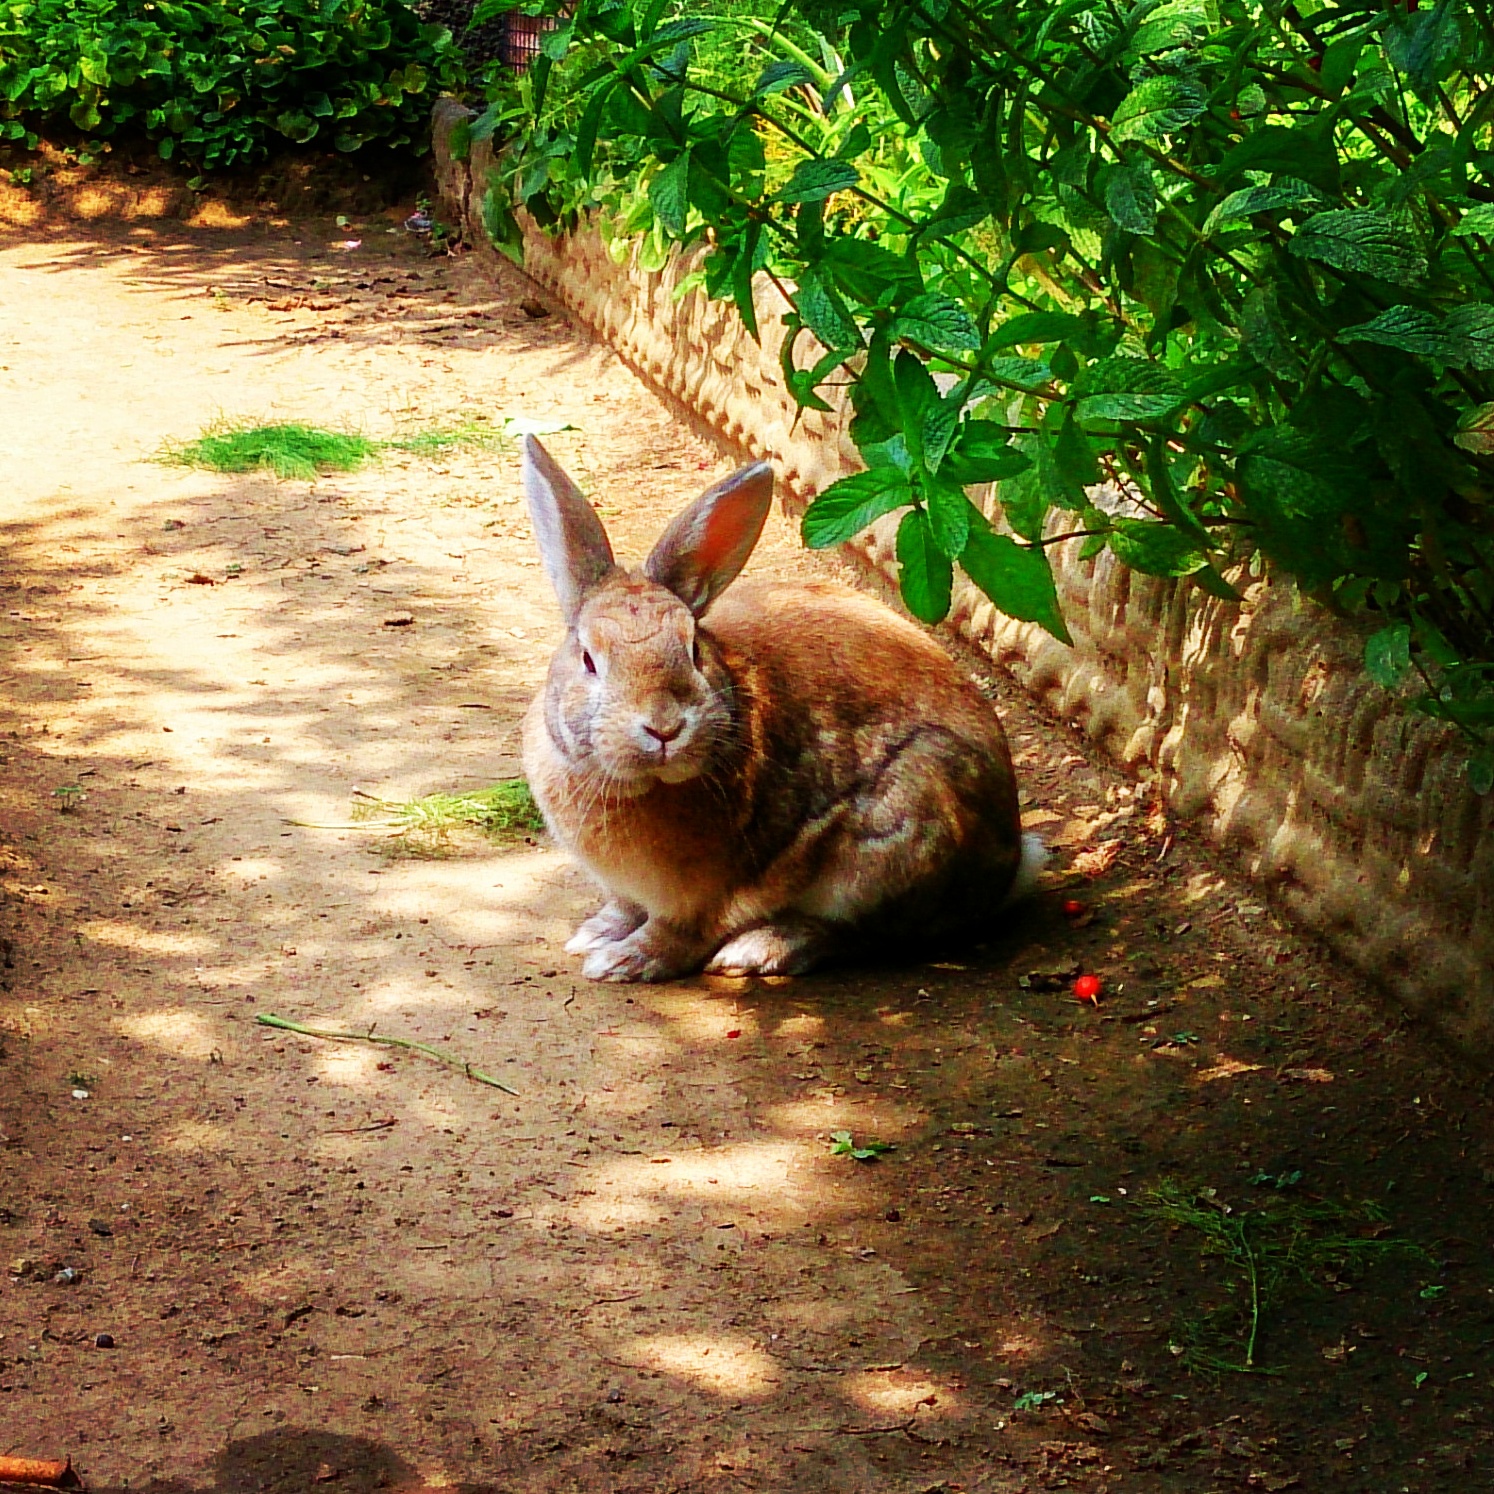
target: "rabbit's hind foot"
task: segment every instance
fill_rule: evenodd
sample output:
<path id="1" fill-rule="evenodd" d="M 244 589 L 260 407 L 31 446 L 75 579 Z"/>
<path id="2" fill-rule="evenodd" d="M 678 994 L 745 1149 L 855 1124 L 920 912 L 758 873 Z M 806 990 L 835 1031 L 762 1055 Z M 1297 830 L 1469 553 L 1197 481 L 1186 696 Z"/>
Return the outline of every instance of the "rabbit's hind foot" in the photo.
<path id="1" fill-rule="evenodd" d="M 805 973 L 832 953 L 832 937 L 826 925 L 819 920 L 785 918 L 756 926 L 736 936 L 720 948 L 706 966 L 707 972 L 734 975 L 795 975 Z"/>

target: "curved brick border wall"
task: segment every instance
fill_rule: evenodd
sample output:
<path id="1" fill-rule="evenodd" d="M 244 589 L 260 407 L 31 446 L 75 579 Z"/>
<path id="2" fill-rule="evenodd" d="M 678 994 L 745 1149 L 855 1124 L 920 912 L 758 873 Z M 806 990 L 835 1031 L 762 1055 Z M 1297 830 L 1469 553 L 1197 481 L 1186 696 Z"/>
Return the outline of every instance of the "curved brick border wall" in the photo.
<path id="1" fill-rule="evenodd" d="M 1191 587 L 1126 572 L 1107 555 L 1082 562 L 1076 542 L 1057 548 L 1059 591 L 1076 644 L 1068 649 L 1034 626 L 1005 619 L 969 584 L 957 593 L 950 625 L 1127 766 L 1154 770 L 1174 809 L 1238 852 L 1249 874 L 1270 885 L 1291 912 L 1472 1057 L 1494 1063 L 1494 799 L 1470 791 L 1454 736 L 1434 722 L 1408 714 L 1364 676 L 1361 638 L 1286 585 L 1233 576 L 1245 603 L 1222 604 Z M 802 502 L 857 464 L 842 412 L 798 414 L 778 375 L 782 302 L 765 281 L 757 291 L 761 346 L 749 337 L 733 310 L 692 292 L 676 300 L 673 289 L 693 265 L 688 255 L 655 274 L 613 261 L 595 230 L 551 240 L 537 230 L 526 233 L 527 271 L 643 374 L 742 451 L 777 460 L 791 501 Z M 468 163 L 453 161 L 444 145 L 451 125 L 467 111 L 445 101 L 435 114 L 438 176 L 447 209 L 482 244 L 481 207 L 492 157 L 481 143 Z M 856 548 L 863 561 L 892 577 L 890 522 Z"/>

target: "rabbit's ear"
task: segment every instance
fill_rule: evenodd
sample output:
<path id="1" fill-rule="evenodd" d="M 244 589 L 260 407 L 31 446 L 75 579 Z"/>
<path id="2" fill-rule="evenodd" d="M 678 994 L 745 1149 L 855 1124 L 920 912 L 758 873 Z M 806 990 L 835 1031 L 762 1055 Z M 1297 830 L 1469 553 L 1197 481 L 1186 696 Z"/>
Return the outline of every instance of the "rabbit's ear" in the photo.
<path id="1" fill-rule="evenodd" d="M 644 567 L 644 575 L 675 593 L 698 616 L 702 616 L 716 597 L 736 578 L 748 559 L 760 535 L 770 508 L 774 479 L 770 464 L 759 463 L 741 470 L 716 485 L 675 518 L 655 546 Z"/>
<path id="2" fill-rule="evenodd" d="M 523 437 L 523 486 L 542 560 L 557 595 L 567 625 L 573 622 L 587 592 L 614 569 L 613 552 L 600 520 L 579 489 L 532 434 Z"/>

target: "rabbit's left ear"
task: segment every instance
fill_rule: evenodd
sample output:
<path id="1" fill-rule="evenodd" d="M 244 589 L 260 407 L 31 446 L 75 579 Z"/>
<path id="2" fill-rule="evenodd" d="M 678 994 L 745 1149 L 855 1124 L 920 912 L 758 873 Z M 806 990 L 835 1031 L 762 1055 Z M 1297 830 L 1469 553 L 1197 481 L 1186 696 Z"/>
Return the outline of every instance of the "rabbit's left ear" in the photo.
<path id="1" fill-rule="evenodd" d="M 774 480 L 772 467 L 764 462 L 742 469 L 710 489 L 672 521 L 645 562 L 644 574 L 679 597 L 698 617 L 703 615 L 718 595 L 737 577 L 756 545 L 769 512 Z"/>
<path id="2" fill-rule="evenodd" d="M 522 445 L 522 480 L 542 560 L 556 592 L 567 627 L 572 626 L 585 596 L 615 568 L 611 547 L 599 517 L 578 488 L 533 435 L 525 435 Z"/>

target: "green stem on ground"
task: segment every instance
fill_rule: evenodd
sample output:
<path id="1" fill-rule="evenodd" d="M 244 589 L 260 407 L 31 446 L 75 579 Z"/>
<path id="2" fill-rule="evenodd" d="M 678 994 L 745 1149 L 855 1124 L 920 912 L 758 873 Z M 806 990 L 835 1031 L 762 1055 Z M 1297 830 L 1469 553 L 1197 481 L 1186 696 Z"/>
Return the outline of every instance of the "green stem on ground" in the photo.
<path id="1" fill-rule="evenodd" d="M 518 1096 L 518 1091 L 462 1059 L 427 1044 L 414 1040 L 376 1034 L 371 1031 L 364 1033 L 350 1033 L 310 1027 L 272 1014 L 260 1013 L 254 1018 L 258 1024 L 310 1037 L 332 1041 L 365 1042 L 419 1052 L 449 1067 L 459 1070 L 472 1080 L 498 1089 L 510 1095 Z"/>

